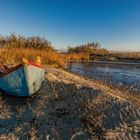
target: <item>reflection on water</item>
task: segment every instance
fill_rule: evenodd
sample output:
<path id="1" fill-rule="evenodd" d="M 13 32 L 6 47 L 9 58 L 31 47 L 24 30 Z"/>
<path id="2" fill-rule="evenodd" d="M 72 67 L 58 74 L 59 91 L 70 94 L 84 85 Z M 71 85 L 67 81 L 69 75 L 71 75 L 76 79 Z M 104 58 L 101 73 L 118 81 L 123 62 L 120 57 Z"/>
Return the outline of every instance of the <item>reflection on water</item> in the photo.
<path id="1" fill-rule="evenodd" d="M 85 63 L 77 62 L 73 62 L 69 64 L 69 69 L 73 72 L 86 76 L 90 78 L 99 80 L 103 80 L 112 84 L 114 84 L 118 86 L 125 86 L 131 88 L 131 89 L 140 91 L 140 64 L 134 64 L 136 63 L 130 64 L 127 63 L 119 64 L 104 63 L 100 62 L 97 63 L 93 62 Z"/>

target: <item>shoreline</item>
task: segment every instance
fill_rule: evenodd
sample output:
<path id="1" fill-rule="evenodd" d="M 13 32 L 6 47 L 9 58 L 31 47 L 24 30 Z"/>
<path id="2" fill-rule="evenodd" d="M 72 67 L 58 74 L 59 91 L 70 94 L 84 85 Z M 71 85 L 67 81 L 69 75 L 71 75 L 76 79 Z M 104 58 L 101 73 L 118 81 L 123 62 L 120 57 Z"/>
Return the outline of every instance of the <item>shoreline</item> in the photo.
<path id="1" fill-rule="evenodd" d="M 140 104 L 135 104 L 134 100 L 129 97 L 125 98 L 120 90 L 111 88 L 100 83 L 96 83 L 87 78 L 82 77 L 66 71 L 62 69 L 50 68 L 46 68 L 47 71 L 46 78 L 40 90 L 35 95 L 25 99 L 0 94 L 0 109 L 2 110 L 0 114 L 0 139 L 39 139 L 58 139 L 62 140 L 73 139 L 104 139 L 111 140 L 137 138 L 137 140 L 140 136 Z M 134 98 L 138 101 L 139 98 Z"/>
<path id="2" fill-rule="evenodd" d="M 129 65 L 127 64 L 134 65 L 140 65 L 140 61 L 118 61 L 104 60 L 66 60 L 66 62 L 76 62 L 89 63 L 97 63 L 110 64 L 124 64 Z"/>
<path id="3" fill-rule="evenodd" d="M 140 99 L 139 101 L 140 97 L 140 92 L 138 91 L 136 91 L 130 90 L 124 87 L 124 88 L 116 86 L 110 83 L 105 83 L 104 81 L 92 79 L 86 76 L 73 72 L 66 68 L 64 70 L 68 72 L 69 73 L 71 73 L 86 80 L 93 82 L 93 84 L 101 90 L 113 92 L 117 95 L 119 93 L 119 97 L 120 96 L 126 99 L 127 100 L 131 101 L 134 105 L 140 107 Z M 120 91 L 117 93 L 114 91 L 116 91 Z"/>

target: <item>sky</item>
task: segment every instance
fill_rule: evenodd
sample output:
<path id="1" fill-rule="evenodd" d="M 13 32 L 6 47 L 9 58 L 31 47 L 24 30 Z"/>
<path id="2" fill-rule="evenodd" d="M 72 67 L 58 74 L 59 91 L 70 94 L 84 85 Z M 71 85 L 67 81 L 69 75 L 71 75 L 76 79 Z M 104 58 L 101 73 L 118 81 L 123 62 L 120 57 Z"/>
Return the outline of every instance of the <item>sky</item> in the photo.
<path id="1" fill-rule="evenodd" d="M 0 35 L 9 35 L 12 33 L 23 35 L 27 37 L 30 36 L 39 36 L 44 37 L 51 42 L 54 47 L 61 50 L 67 48 L 67 46 L 74 46 L 84 44 L 88 42 L 99 42 L 103 48 L 111 50 L 117 50 L 140 51 L 140 0 L 0 0 Z"/>

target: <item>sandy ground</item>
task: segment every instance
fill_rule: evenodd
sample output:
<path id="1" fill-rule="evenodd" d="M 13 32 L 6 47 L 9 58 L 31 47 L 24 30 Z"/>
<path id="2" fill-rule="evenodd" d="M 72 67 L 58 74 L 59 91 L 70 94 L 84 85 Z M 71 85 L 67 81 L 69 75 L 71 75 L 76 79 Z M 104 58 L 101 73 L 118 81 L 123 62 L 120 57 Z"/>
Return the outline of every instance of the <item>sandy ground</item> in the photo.
<path id="1" fill-rule="evenodd" d="M 41 89 L 33 97 L 28 98 L 11 97 L 0 93 L 0 137 L 1 140 L 8 139 L 12 140 L 16 139 L 49 140 L 85 140 L 96 139 L 117 140 L 121 139 L 128 140 L 140 140 L 140 107 L 135 105 L 131 100 L 124 97 L 119 90 L 112 90 L 105 86 L 93 82 L 88 79 L 75 75 L 59 69 L 51 68 L 47 68 L 48 73 L 46 75 L 46 79 L 42 85 Z"/>

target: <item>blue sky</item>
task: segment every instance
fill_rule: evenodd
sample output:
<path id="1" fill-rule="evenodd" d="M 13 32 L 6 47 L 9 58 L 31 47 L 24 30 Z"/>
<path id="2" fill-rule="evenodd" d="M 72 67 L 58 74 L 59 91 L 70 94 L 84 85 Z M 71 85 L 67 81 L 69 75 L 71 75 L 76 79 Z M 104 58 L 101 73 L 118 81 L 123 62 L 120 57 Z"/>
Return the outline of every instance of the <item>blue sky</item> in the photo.
<path id="1" fill-rule="evenodd" d="M 69 46 L 73 46 L 95 41 L 101 43 L 102 47 L 112 50 L 140 50 L 140 0 L 0 0 L 0 34 L 4 35 L 8 35 L 11 33 L 22 34 L 20 35 L 29 36 L 38 35 L 47 39 L 52 42 L 52 45 L 59 49 L 67 48 L 65 47 Z"/>

